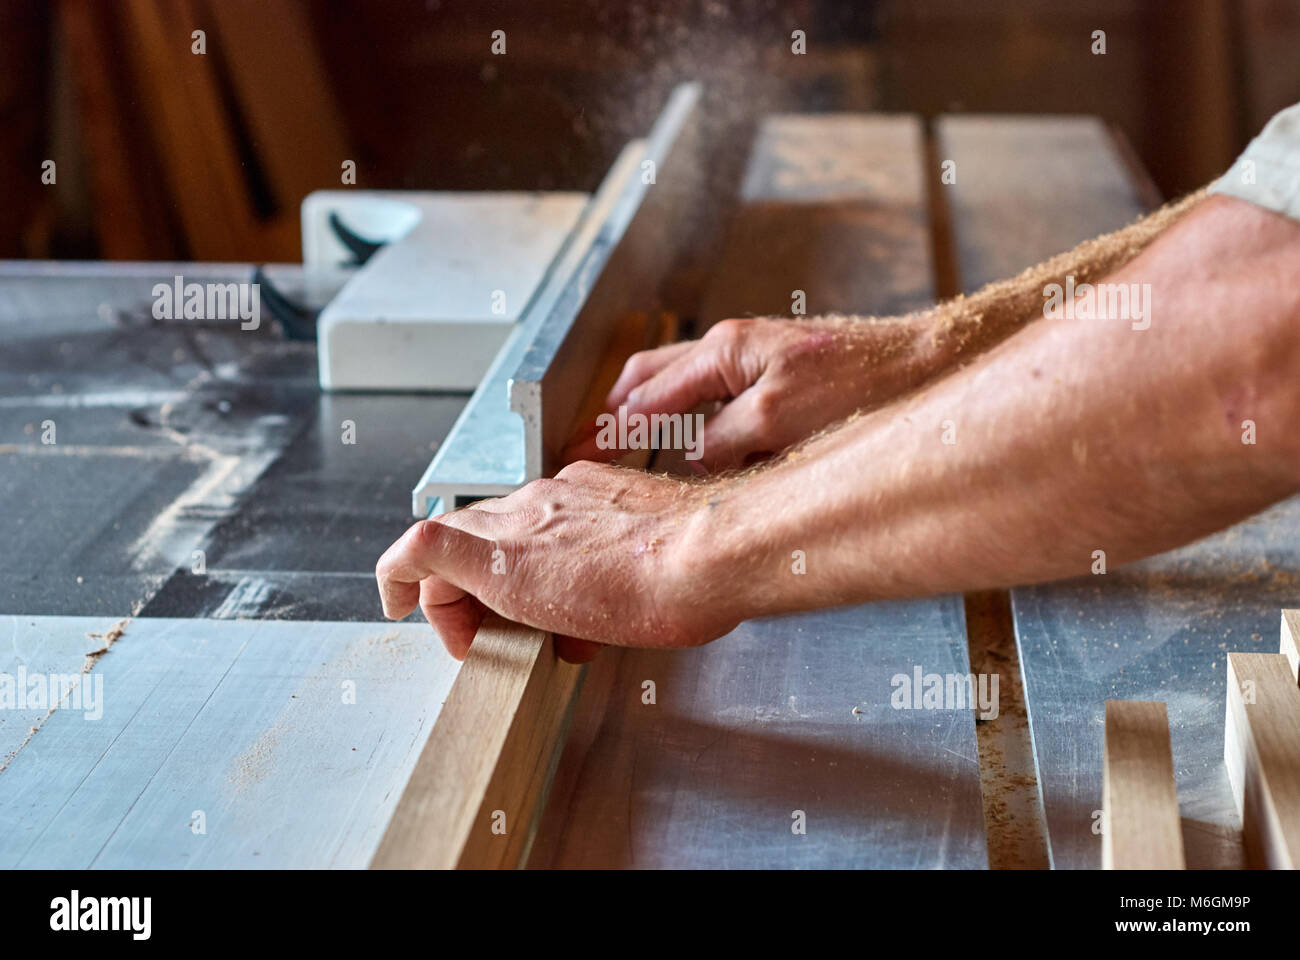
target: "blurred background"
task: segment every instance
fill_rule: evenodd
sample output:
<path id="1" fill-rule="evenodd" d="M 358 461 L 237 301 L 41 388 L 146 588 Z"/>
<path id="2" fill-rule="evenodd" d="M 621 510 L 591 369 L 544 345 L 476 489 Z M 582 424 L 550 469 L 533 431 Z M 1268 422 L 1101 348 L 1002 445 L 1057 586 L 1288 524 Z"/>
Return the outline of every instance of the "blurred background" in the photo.
<path id="1" fill-rule="evenodd" d="M 1300 98 L 1300 0 L 653 0 L 84 0 L 0 0 L 0 197 L 0 257 L 276 261 L 300 260 L 297 210 L 306 192 L 339 185 L 343 161 L 355 161 L 357 188 L 456 189 L 594 189 L 624 141 L 647 130 L 674 83 L 690 78 L 705 82 L 712 200 L 723 215 L 736 189 L 757 116 L 774 111 L 861 111 L 1082 113 L 1099 115 L 1118 130 L 1167 198 L 1217 176 L 1272 113 Z M 807 55 L 791 55 L 791 32 L 807 35 Z M 490 52 L 496 29 L 506 34 L 506 55 Z M 1105 31 L 1105 55 L 1093 54 L 1095 30 Z M 43 164 L 54 160 L 55 183 L 42 183 Z M 204 31 L 205 54 L 193 53 L 195 29 Z"/>

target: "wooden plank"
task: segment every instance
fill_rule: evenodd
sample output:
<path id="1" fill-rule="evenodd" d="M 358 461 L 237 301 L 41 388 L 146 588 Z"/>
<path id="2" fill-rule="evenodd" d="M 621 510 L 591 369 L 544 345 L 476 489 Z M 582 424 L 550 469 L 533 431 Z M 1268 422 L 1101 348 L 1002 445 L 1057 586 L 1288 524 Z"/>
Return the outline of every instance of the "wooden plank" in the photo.
<path id="1" fill-rule="evenodd" d="M 1107 700 L 1105 706 L 1105 752 L 1103 768 L 1104 825 L 1102 853 L 1103 869 L 1184 869 L 1185 863 L 1166 707 L 1163 702 Z"/>
<path id="2" fill-rule="evenodd" d="M 191 53 L 191 33 L 201 21 L 194 0 L 124 0 L 118 10 L 126 39 L 134 54 L 128 61 L 134 75 L 135 88 L 154 120 L 149 126 L 156 152 L 165 159 L 164 172 L 188 241 L 190 256 L 200 260 L 249 260 L 248 239 L 257 234 L 248 186 L 236 152 L 237 133 L 222 101 L 212 37 L 208 37 L 209 53 L 201 55 Z"/>
<path id="3" fill-rule="evenodd" d="M 573 696 L 581 682 L 584 668 L 558 660 L 550 634 L 493 617 L 480 629 L 371 864 L 372 869 L 516 867 L 526 859 L 566 727 Z"/>
<path id="4" fill-rule="evenodd" d="M 454 688 L 426 744 L 371 866 L 375 868 L 511 868 L 526 863 L 566 735 L 573 704 L 587 668 L 558 660 L 550 634 L 492 617 L 479 629 Z M 650 320 L 645 314 L 630 314 L 615 325 L 610 344 L 596 370 L 592 388 L 580 410 L 580 419 L 595 416 L 629 355 L 676 336 L 676 322 L 670 315 Z M 622 459 L 625 465 L 645 467 L 650 451 L 631 451 Z M 602 655 L 609 659 L 620 651 L 610 650 Z"/>
<path id="5" fill-rule="evenodd" d="M 955 181 L 938 187 L 951 213 L 962 291 L 969 293 L 990 282 L 1017 275 L 1023 269 L 1090 238 L 1122 227 L 1144 212 L 1141 200 L 1129 177 L 1124 160 L 1100 119 L 1089 117 L 1036 117 L 963 115 L 941 117 L 936 124 L 938 162 L 952 161 Z"/>
<path id="6" fill-rule="evenodd" d="M 1279 654 L 1229 653 L 1228 659 L 1226 727 L 1224 757 L 1242 821 L 1243 840 L 1248 863 L 1252 866 L 1294 870 L 1300 862 L 1300 693 L 1285 657 Z"/>
<path id="7" fill-rule="evenodd" d="M 925 181 L 920 159 L 923 133 L 918 117 L 830 113 L 826 115 L 779 115 L 765 118 L 757 133 L 741 193 L 741 203 L 730 226 L 721 258 L 700 310 L 701 328 L 732 316 L 791 316 L 795 289 L 806 292 L 806 314 L 903 313 L 928 305 L 933 295 L 933 271 L 925 208 Z"/>
<path id="8" fill-rule="evenodd" d="M 314 189 L 340 187 L 343 160 L 360 160 L 348 144 L 346 128 L 330 88 L 328 71 L 316 45 L 309 7 L 294 3 L 265 3 L 260 0 L 207 0 L 201 8 L 216 26 L 215 41 L 221 48 L 213 52 L 225 60 L 230 80 L 279 213 L 296 222 L 301 199 Z"/>
<path id="9" fill-rule="evenodd" d="M 1286 657 L 1292 674 L 1300 684 L 1300 610 L 1291 609 L 1282 611 L 1280 653 Z"/>
<path id="10" fill-rule="evenodd" d="M 183 241 L 169 204 L 161 196 L 157 186 L 165 180 L 161 161 L 154 151 L 148 125 L 136 107 L 137 96 L 129 81 L 126 59 L 122 58 L 124 23 L 114 10 L 93 0 L 59 0 L 58 12 L 75 98 L 77 116 L 86 153 L 95 160 L 85 166 L 95 217 L 96 237 L 101 255 L 109 259 L 145 259 L 178 249 Z"/>

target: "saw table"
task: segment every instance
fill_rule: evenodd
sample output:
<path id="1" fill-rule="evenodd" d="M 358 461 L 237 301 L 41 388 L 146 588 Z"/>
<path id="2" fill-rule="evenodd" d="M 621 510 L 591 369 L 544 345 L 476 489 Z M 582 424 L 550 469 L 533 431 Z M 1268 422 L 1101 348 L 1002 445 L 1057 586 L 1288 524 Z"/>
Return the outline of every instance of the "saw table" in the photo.
<path id="1" fill-rule="evenodd" d="M 656 307 L 672 248 L 660 242 L 685 198 L 641 181 L 644 160 L 659 162 L 658 184 L 683 186 L 694 94 L 679 94 L 645 140 L 632 143 L 596 194 L 555 197 L 556 234 L 539 233 L 524 257 L 532 266 L 499 314 L 464 296 L 483 339 L 472 356 L 474 393 L 455 383 L 435 392 L 321 391 L 322 359 L 314 342 L 284 338 L 276 327 L 155 319 L 149 305 L 155 283 L 251 283 L 253 264 L 0 264 L 0 537 L 0 674 L 73 678 L 94 702 L 60 706 L 34 696 L 0 714 L 0 867 L 362 867 L 374 862 L 395 822 L 411 816 L 443 711 L 473 709 L 457 691 L 480 663 L 454 664 L 423 622 L 382 623 L 372 572 L 377 557 L 417 513 L 439 512 L 554 470 L 554 444 L 589 380 L 565 372 L 593 368 L 619 313 Z M 751 622 L 707 647 L 671 653 L 610 649 L 584 672 L 541 674 L 544 650 L 513 703 L 553 718 L 555 736 L 500 743 L 530 760 L 527 809 L 494 861 L 541 867 L 791 867 L 980 868 L 1012 860 L 991 842 L 1006 804 L 1030 798 L 1022 845 L 1042 847 L 1054 867 L 1099 867 L 1103 700 L 1116 697 L 1167 701 L 1179 790 L 1191 866 L 1239 864 L 1242 848 L 1222 761 L 1225 652 L 1275 649 L 1279 608 L 1300 605 L 1295 547 L 1300 510 L 1293 502 L 1207 542 L 1100 578 L 1012 591 L 1015 643 L 1033 752 L 1001 782 L 980 774 L 991 759 L 972 710 L 894 710 L 891 679 L 901 673 L 968 674 L 971 661 L 964 598 L 950 596 Z M 1156 199 L 1106 128 L 1086 118 L 810 116 L 771 116 L 759 127 L 725 245 L 695 315 L 698 331 L 724 316 L 790 313 L 792 291 L 806 290 L 808 312 L 901 312 L 1002 276 L 1129 220 Z M 306 264 L 266 268 L 263 279 L 329 331 L 375 319 L 358 267 L 338 267 L 349 234 L 325 230 L 329 203 L 312 213 Z M 360 201 L 339 216 L 359 236 L 385 235 L 398 265 L 421 217 L 442 215 L 421 201 L 379 209 Z M 956 160 L 957 184 L 938 183 L 938 160 Z M 1007 699 L 994 726 L 1027 723 Z M 334 349 L 340 360 L 359 342 L 343 338 Z"/>

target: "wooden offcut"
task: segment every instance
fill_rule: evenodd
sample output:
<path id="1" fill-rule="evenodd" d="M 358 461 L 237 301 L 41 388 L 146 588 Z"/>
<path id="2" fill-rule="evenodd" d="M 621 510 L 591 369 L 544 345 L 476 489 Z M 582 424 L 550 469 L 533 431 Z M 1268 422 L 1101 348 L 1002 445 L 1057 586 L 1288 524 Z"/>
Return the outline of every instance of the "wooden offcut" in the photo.
<path id="1" fill-rule="evenodd" d="M 1228 659 L 1225 761 L 1242 821 L 1243 841 L 1249 866 L 1294 869 L 1300 860 L 1300 691 L 1286 657 L 1280 654 L 1230 653 Z"/>
<path id="2" fill-rule="evenodd" d="M 1282 610 L 1280 653 L 1287 659 L 1291 674 L 1300 684 L 1300 610 Z"/>
<path id="3" fill-rule="evenodd" d="M 1105 705 L 1105 749 L 1103 771 L 1104 828 L 1102 850 L 1103 869 L 1184 869 L 1185 861 L 1174 774 L 1166 704 L 1159 702 L 1108 700 Z"/>

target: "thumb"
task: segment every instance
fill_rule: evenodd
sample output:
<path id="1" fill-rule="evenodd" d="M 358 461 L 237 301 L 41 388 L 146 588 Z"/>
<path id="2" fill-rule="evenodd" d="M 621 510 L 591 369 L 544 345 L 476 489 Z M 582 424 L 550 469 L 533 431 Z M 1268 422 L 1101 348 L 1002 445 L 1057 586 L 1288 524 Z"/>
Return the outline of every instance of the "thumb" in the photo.
<path id="1" fill-rule="evenodd" d="M 422 580 L 433 579 L 426 589 L 425 602 L 451 603 L 468 593 L 472 593 L 490 571 L 492 542 L 437 518 L 416 522 L 381 557 L 376 566 L 376 576 L 385 617 L 399 619 L 409 614 L 420 601 Z"/>

